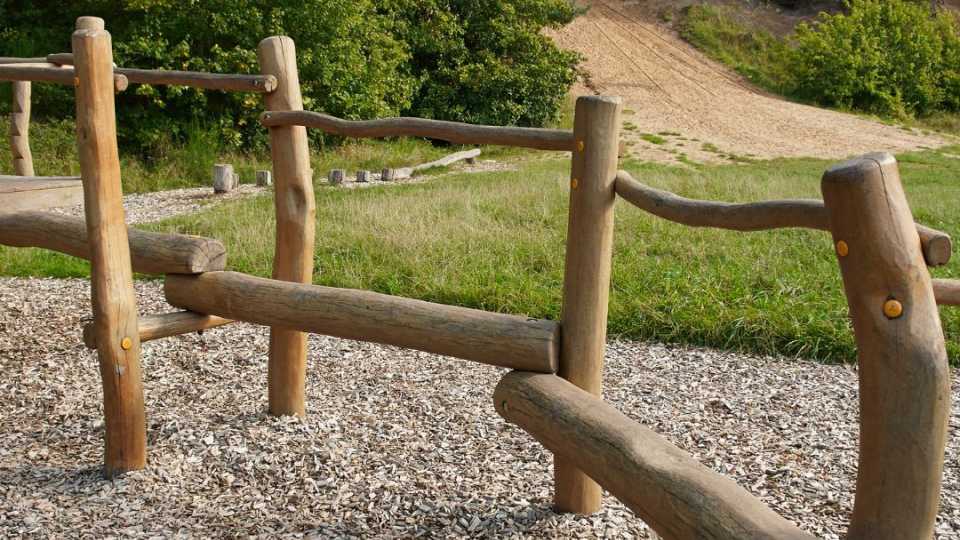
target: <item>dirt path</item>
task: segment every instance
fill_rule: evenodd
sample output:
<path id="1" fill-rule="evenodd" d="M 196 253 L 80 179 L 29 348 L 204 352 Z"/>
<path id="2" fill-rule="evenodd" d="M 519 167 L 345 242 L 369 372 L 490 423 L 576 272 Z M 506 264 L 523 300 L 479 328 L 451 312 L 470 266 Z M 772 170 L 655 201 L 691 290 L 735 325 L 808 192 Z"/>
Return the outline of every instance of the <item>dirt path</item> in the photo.
<path id="1" fill-rule="evenodd" d="M 673 162 L 689 159 L 700 162 L 733 161 L 743 158 L 806 157 L 842 158 L 871 151 L 901 151 L 940 146 L 947 142 L 942 138 L 899 127 L 890 126 L 850 115 L 792 103 L 763 94 L 724 67 L 706 57 L 657 21 L 647 2 L 616 0 L 592 0 L 580 3 L 591 7 L 589 11 L 566 28 L 551 34 L 560 46 L 580 52 L 586 57 L 583 66 L 590 75 L 589 88 L 581 84 L 573 90 L 577 95 L 595 93 L 618 95 L 624 99 L 624 133 L 629 154 L 644 159 Z"/>

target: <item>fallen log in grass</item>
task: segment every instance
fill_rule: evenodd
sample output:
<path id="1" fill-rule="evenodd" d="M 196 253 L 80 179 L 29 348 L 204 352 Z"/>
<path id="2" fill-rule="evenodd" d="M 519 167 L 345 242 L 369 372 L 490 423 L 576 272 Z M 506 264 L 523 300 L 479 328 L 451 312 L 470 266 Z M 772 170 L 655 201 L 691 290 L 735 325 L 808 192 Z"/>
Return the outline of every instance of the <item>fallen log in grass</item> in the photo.
<path id="1" fill-rule="evenodd" d="M 439 304 L 364 291 L 303 284 L 260 278 L 234 272 L 210 272 L 196 276 L 166 276 L 165 289 L 166 300 L 176 307 L 262 325 L 393 345 L 509 368 L 551 373 L 557 369 L 560 326 L 555 322 Z"/>

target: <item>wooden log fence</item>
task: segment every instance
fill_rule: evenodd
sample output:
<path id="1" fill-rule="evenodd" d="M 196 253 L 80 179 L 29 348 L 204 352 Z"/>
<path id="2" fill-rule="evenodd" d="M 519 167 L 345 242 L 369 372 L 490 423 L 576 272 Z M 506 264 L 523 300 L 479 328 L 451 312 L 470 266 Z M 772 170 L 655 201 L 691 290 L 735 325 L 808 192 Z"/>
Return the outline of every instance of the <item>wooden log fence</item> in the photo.
<path id="1" fill-rule="evenodd" d="M 504 376 L 493 394 L 498 414 L 530 433 L 555 455 L 555 508 L 587 515 L 599 509 L 602 485 L 666 538 L 812 538 L 729 480 L 603 402 L 601 386 L 611 268 L 614 205 L 617 194 L 655 216 L 686 225 L 748 231 L 798 226 L 832 232 L 856 337 L 860 364 L 861 452 L 850 538 L 924 538 L 934 532 L 950 406 L 949 370 L 936 304 L 960 306 L 960 280 L 932 280 L 926 267 L 947 264 L 952 248 L 950 236 L 913 222 L 892 155 L 874 154 L 833 167 L 823 176 L 823 200 L 790 200 L 737 204 L 689 199 L 642 184 L 617 168 L 621 105 L 617 98 L 585 97 L 577 101 L 573 131 L 484 126 L 410 118 L 350 121 L 303 110 L 293 41 L 284 37 L 268 37 L 258 46 L 260 76 L 114 68 L 110 39 L 100 18 L 78 18 L 72 52 L 40 59 L 0 59 L 0 80 L 16 81 L 10 140 L 20 181 L 33 182 L 28 140 L 30 80 L 76 86 L 78 141 L 87 219 L 39 212 L 0 212 L 0 245 L 47 248 L 91 260 L 94 322 L 83 327 L 84 344 L 97 350 L 104 390 L 105 470 L 109 476 L 146 465 L 145 417 L 139 359 L 140 343 L 242 321 L 271 327 L 268 374 L 269 412 L 305 415 L 306 332 L 401 346 L 517 370 Z M 571 152 L 570 204 L 561 319 L 559 323 L 360 291 L 313 285 L 315 207 L 306 131 L 307 126 L 345 137 L 426 137 L 461 144 L 493 144 Z M 225 271 L 224 245 L 212 239 L 128 229 L 124 224 L 113 93 L 130 82 L 264 93 L 266 109 L 260 120 L 270 130 L 277 228 L 273 280 Z M 164 274 L 166 300 L 185 311 L 137 317 L 132 272 Z M 258 184 L 270 184 L 268 171 L 257 171 Z M 398 177 L 398 170 L 383 171 L 383 181 Z"/>
<path id="2" fill-rule="evenodd" d="M 133 229 L 129 229 L 127 236 L 133 271 L 147 274 L 193 274 L 221 270 L 225 267 L 226 251 L 222 243 L 211 239 L 188 235 L 157 233 Z M 92 261 L 90 238 L 83 218 L 62 215 L 38 211 L 4 214 L 0 212 L 0 244 L 15 247 L 34 247 L 52 250 Z"/>
<path id="3" fill-rule="evenodd" d="M 197 332 L 233 323 L 234 321 L 210 315 L 206 315 L 187 311 L 150 315 L 139 318 L 138 330 L 141 343 L 189 333 Z M 92 323 L 83 326 L 83 342 L 89 349 L 97 349 L 96 325 Z"/>
<path id="4" fill-rule="evenodd" d="M 652 431 L 631 420 L 598 397 L 556 376 L 512 371 L 503 378 L 493 393 L 494 407 L 503 418 L 528 432 L 556 456 L 586 472 L 630 508 L 663 538 L 674 539 L 704 538 L 737 540 L 750 539 L 810 539 L 814 538 L 774 512 L 730 479 L 709 469 Z"/>
<path id="5" fill-rule="evenodd" d="M 233 272 L 209 272 L 195 276 L 168 275 L 164 288 L 167 301 L 175 307 L 266 326 L 400 346 L 497 366 L 536 372 L 553 373 L 557 368 L 560 327 L 553 322 L 397 297 L 366 291 L 317 286 L 256 277 Z"/>
<path id="6" fill-rule="evenodd" d="M 486 126 L 416 118 L 393 118 L 364 121 L 350 121 L 315 112 L 272 110 L 261 114 L 261 122 L 265 127 L 300 126 L 319 129 L 331 134 L 357 138 L 378 138 L 407 136 L 431 138 L 458 144 L 483 144 L 522 147 L 544 150 L 573 151 L 574 147 L 573 135 L 570 131 L 550 129 Z"/>
<path id="7" fill-rule="evenodd" d="M 810 199 L 797 199 L 768 201 L 752 203 L 730 203 L 690 199 L 644 185 L 636 180 L 626 171 L 618 171 L 616 179 L 616 190 L 617 194 L 642 210 L 667 220 L 693 227 L 708 227 L 740 231 L 757 231 L 784 228 L 805 228 L 830 231 L 830 219 L 823 201 Z M 941 266 L 948 263 L 952 254 L 952 241 L 950 235 L 916 223 L 916 230 L 920 238 L 926 263 L 930 266 Z"/>

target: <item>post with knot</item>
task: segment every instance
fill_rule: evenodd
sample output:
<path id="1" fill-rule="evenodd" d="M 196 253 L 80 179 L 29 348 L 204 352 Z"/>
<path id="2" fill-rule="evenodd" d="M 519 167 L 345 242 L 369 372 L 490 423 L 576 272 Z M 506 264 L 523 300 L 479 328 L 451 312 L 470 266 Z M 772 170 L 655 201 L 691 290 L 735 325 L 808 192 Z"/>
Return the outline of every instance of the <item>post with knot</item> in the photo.
<path id="1" fill-rule="evenodd" d="M 315 205 L 307 133 L 304 126 L 269 127 L 275 188 L 276 240 L 273 273 L 273 279 L 299 283 L 312 283 L 315 228 Z M 268 386 L 269 412 L 274 415 L 305 415 L 305 385 L 307 338 L 306 333 L 279 327 L 272 327 L 269 347 Z M 266 108 L 271 111 L 301 111 L 303 107 L 296 61 L 296 52 L 293 40 L 288 37 L 275 36 L 262 40 L 258 47 L 258 58 L 262 74 L 277 77 L 277 89 L 265 95 Z"/>

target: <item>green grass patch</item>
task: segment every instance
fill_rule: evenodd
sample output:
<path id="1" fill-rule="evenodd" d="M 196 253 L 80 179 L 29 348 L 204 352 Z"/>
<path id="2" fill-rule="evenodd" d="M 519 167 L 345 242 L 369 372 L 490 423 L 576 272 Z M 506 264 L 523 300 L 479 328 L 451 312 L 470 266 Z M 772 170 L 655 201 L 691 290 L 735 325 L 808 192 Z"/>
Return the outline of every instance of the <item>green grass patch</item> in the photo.
<path id="1" fill-rule="evenodd" d="M 569 160 L 545 157 L 523 162 L 520 171 L 476 174 L 452 174 L 423 183 L 345 191 L 317 183 L 317 240 L 314 283 L 362 289 L 489 310 L 558 319 L 560 310 L 567 215 Z M 761 353 L 793 355 L 827 361 L 852 361 L 855 352 L 840 278 L 829 235 L 817 231 L 793 230 L 747 233 L 688 228 L 654 218 L 621 201 L 617 205 L 615 245 L 609 325 L 611 336 L 710 346 Z M 713 200 L 750 201 L 796 197 L 819 197 L 820 176 L 829 163 L 811 158 L 722 165 L 671 166 L 627 160 L 621 165 L 645 183 L 686 196 Z M 237 201 L 147 227 L 151 229 L 218 237 L 228 246 L 230 269 L 262 276 L 270 276 L 275 222 L 271 197 Z M 960 230 L 957 178 L 960 174 L 959 147 L 900 155 L 903 179 L 916 219 L 958 237 Z M 86 264 L 51 252 L 0 248 L 0 274 L 82 276 L 88 272 Z M 946 307 L 942 313 L 952 363 L 960 361 L 960 312 Z M 960 261 L 934 271 L 935 277 L 960 277 Z"/>
<path id="2" fill-rule="evenodd" d="M 787 95 L 791 90 L 790 56 L 791 51 L 788 43 L 760 27 L 738 17 L 737 8 L 724 5 L 694 4 L 683 10 L 683 17 L 678 26 L 682 37 L 715 59 L 727 65 L 759 86 L 777 93 Z"/>
<path id="3" fill-rule="evenodd" d="M 643 140 L 656 145 L 662 145 L 668 143 L 667 139 L 659 135 L 646 133 L 640 135 L 640 138 Z"/>

